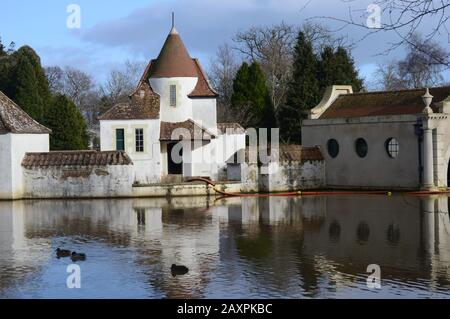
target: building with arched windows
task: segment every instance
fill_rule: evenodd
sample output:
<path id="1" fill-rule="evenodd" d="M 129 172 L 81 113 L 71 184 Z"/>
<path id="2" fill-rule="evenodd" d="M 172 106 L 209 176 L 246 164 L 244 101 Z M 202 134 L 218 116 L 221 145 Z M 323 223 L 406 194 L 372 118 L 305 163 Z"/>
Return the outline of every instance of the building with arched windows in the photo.
<path id="1" fill-rule="evenodd" d="M 303 122 L 302 135 L 302 144 L 306 146 L 319 146 L 325 159 L 326 173 L 326 183 L 328 187 L 337 188 L 421 189 L 436 189 L 449 187 L 450 131 L 450 87 L 440 87 L 428 89 L 418 89 L 378 92 L 353 93 L 351 86 L 334 86 L 328 88 L 321 102 L 309 112 L 309 118 Z"/>

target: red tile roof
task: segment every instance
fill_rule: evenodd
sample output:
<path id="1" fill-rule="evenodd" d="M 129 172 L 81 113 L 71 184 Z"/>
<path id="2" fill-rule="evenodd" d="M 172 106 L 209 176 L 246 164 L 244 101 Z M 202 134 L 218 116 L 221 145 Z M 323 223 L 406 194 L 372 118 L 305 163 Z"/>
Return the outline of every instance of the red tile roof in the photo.
<path id="1" fill-rule="evenodd" d="M 196 98 L 209 97 L 213 98 L 219 96 L 212 87 L 209 82 L 206 74 L 203 70 L 197 58 L 190 58 L 179 35 L 171 35 L 170 33 L 157 59 L 152 59 L 148 64 L 140 80 L 136 89 L 133 94 L 137 92 L 138 88 L 144 83 L 149 83 L 149 77 L 197 77 L 198 79 L 196 86 L 192 92 L 188 96 L 191 98 Z"/>
<path id="2" fill-rule="evenodd" d="M 386 91 L 378 92 L 371 92 L 347 94 L 339 96 L 331 105 L 320 117 L 320 119 L 347 118 L 371 116 L 397 115 L 410 114 L 416 114 L 421 113 L 424 107 L 422 97 L 425 93 L 425 89 L 411 89 L 409 90 Z M 432 108 L 437 111 L 435 103 L 443 101 L 450 96 L 450 86 L 445 87 L 430 88 L 430 94 L 434 96 Z"/>
<path id="3" fill-rule="evenodd" d="M 238 134 L 245 133 L 245 130 L 240 124 L 236 123 L 217 123 L 217 127 L 219 131 L 223 134 L 226 134 L 227 132 L 227 131 L 232 133 L 233 134 Z"/>
<path id="4" fill-rule="evenodd" d="M 160 97 L 152 91 L 150 85 L 143 83 L 130 97 L 128 102 L 117 104 L 97 118 L 100 120 L 121 120 L 144 119 L 155 119 L 159 118 L 160 110 Z M 144 90 L 144 97 L 140 96 L 140 90 Z"/>
<path id="5" fill-rule="evenodd" d="M 212 87 L 209 82 L 205 72 L 203 70 L 198 60 L 199 59 L 193 59 L 194 62 L 196 67 L 198 80 L 196 86 L 192 92 L 188 95 L 190 98 L 203 97 L 211 97 L 213 98 L 218 96 L 218 94 Z"/>
<path id="6" fill-rule="evenodd" d="M 151 71 L 150 76 L 155 78 L 168 77 L 197 77 L 198 73 L 196 69 L 195 63 L 189 54 L 180 36 L 176 30 L 172 29 L 167 38 Z"/>
<path id="7" fill-rule="evenodd" d="M 101 152 L 95 151 L 52 151 L 54 152 L 36 153 L 26 153 L 21 165 L 27 168 L 40 167 L 51 167 L 74 166 L 96 166 L 119 165 L 132 165 L 133 163 L 127 154 L 123 151 L 105 151 Z"/>
<path id="8" fill-rule="evenodd" d="M 190 135 L 191 140 L 209 140 L 216 137 L 215 135 L 205 128 L 201 127 L 200 125 L 189 119 L 183 122 L 161 122 L 160 131 L 160 141 L 174 141 L 181 140 L 180 136 L 174 137 L 172 135 L 176 129 L 183 129 L 188 131 Z"/>
<path id="9" fill-rule="evenodd" d="M 12 133 L 21 134 L 50 134 L 51 130 L 40 124 L 34 120 L 24 111 L 15 103 L 10 99 L 2 92 L 0 90 L 0 134 Z"/>

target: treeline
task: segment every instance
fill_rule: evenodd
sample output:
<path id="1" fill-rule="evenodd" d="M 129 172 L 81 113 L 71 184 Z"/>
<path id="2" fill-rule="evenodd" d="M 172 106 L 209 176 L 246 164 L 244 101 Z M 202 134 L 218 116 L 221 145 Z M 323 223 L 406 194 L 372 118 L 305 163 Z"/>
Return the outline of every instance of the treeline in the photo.
<path id="1" fill-rule="evenodd" d="M 216 56 L 211 62 L 209 76 L 212 83 L 220 95 L 218 102 L 218 113 L 219 121 L 226 122 L 236 121 L 247 127 L 279 127 L 282 141 L 288 143 L 301 143 L 301 124 L 308 111 L 319 103 L 327 86 L 335 84 L 342 85 L 352 85 L 354 93 L 364 90 L 390 90 L 445 85 L 442 73 L 446 65 L 435 61 L 447 61 L 449 54 L 442 46 L 417 34 L 411 37 L 411 41 L 402 48 L 407 52 L 403 58 L 379 65 L 376 71 L 366 83 L 360 78 L 352 56 L 353 45 L 346 38 L 338 37 L 321 24 L 307 23 L 299 27 L 282 23 L 278 25 L 263 27 L 254 27 L 236 34 L 231 45 L 226 44 L 219 47 Z"/>
<path id="2" fill-rule="evenodd" d="M 211 61 L 208 74 L 211 82 L 218 93 L 218 122 L 237 122 L 245 127 L 266 128 L 279 127 L 282 141 L 286 143 L 301 143 L 301 124 L 310 109 L 319 103 L 327 86 L 335 84 L 352 85 L 354 93 L 371 88 L 387 90 L 441 85 L 443 81 L 442 72 L 445 64 L 435 62 L 448 59 L 448 52 L 438 44 L 415 35 L 406 48 L 406 57 L 378 66 L 375 78 L 363 84 L 352 57 L 352 47 L 346 38 L 338 37 L 321 24 L 307 23 L 299 27 L 282 23 L 275 26 L 255 27 L 237 33 L 233 38 L 232 45 L 225 44 L 219 47 L 215 58 Z M 39 57 L 28 45 L 16 50 L 13 43 L 8 49 L 3 46 L 0 38 L 0 89 L 11 98 L 35 119 L 53 130 L 51 149 L 85 149 L 90 143 L 95 148 L 99 147 L 97 116 L 117 103 L 127 101 L 129 93 L 135 86 L 145 67 L 145 62 L 134 62 L 126 61 L 122 67 L 112 70 L 103 83 L 96 82 L 90 75 L 73 67 L 50 66 L 42 69 Z"/>
<path id="3" fill-rule="evenodd" d="M 7 49 L 2 43 L 0 37 L 0 89 L 27 112 L 34 119 L 53 130 L 50 136 L 50 146 L 52 150 L 82 150 L 90 147 L 99 148 L 99 128 L 97 116 L 117 103 L 127 101 L 129 93 L 135 86 L 145 66 L 144 62 L 134 62 L 126 61 L 123 68 L 111 70 L 103 84 L 99 84 L 88 74 L 73 67 L 50 66 L 43 68 L 38 55 L 30 46 L 24 46 L 16 50 L 13 42 Z"/>
<path id="4" fill-rule="evenodd" d="M 80 111 L 75 105 L 67 96 L 60 94 L 53 94 L 50 89 L 46 75 L 41 65 L 40 58 L 32 48 L 28 46 L 23 46 L 16 51 L 12 45 L 7 51 L 0 40 L 0 89 L 34 119 L 52 130 L 50 141 L 50 146 L 52 150 L 67 150 L 86 149 L 88 146 L 88 140 L 87 127 L 84 119 Z"/>
<path id="5" fill-rule="evenodd" d="M 270 27 L 254 28 L 238 33 L 234 39 L 237 46 L 234 50 L 225 45 L 219 49 L 217 57 L 212 64 L 210 78 L 221 96 L 218 102 L 220 121 L 236 121 L 245 127 L 266 128 L 279 127 L 282 141 L 288 143 L 301 143 L 301 122 L 307 116 L 307 111 L 319 103 L 327 86 L 334 84 L 343 84 L 352 85 L 355 92 L 363 90 L 363 81 L 359 76 L 349 48 L 344 45 L 344 40 L 333 38 L 327 29 L 319 25 L 307 24 L 298 29 L 293 26 L 283 24 Z M 244 60 L 239 66 L 238 59 Z M 233 51 L 239 52 L 237 58 Z"/>

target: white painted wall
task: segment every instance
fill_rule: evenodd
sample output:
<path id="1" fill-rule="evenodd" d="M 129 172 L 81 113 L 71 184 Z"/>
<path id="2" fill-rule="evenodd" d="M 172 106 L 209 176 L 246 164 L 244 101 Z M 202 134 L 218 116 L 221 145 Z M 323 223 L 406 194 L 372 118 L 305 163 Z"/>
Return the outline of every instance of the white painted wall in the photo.
<path id="1" fill-rule="evenodd" d="M 116 129 L 125 129 L 125 150 L 132 160 L 135 168 L 135 182 L 142 184 L 156 183 L 160 181 L 162 170 L 162 163 L 161 150 L 159 138 L 160 132 L 160 123 L 158 119 L 150 120 L 106 120 L 100 121 L 100 146 L 102 151 L 116 150 Z M 144 128 L 144 152 L 136 152 L 135 143 L 135 128 Z"/>
<path id="2" fill-rule="evenodd" d="M 160 95 L 160 120 L 166 122 L 181 122 L 193 117 L 192 110 L 192 100 L 188 96 L 194 89 L 198 80 L 196 77 L 175 77 L 173 78 L 150 78 L 149 81 L 154 92 Z M 170 106 L 170 85 L 176 85 L 177 89 L 177 106 Z"/>
<path id="3" fill-rule="evenodd" d="M 223 175 L 219 173 L 223 170 L 226 170 L 227 165 L 226 162 L 231 156 L 241 149 L 245 149 L 246 145 L 246 136 L 244 132 L 240 134 L 222 134 L 217 137 L 214 141 L 214 146 L 215 166 L 214 171 L 216 172 L 215 179 Z"/>
<path id="4" fill-rule="evenodd" d="M 24 189 L 22 161 L 26 152 L 49 152 L 49 134 L 13 134 L 9 133 L 4 135 L 0 135 L 0 164 L 2 168 L 2 175 L 0 179 L 0 199 L 16 199 L 22 197 Z"/>
<path id="5" fill-rule="evenodd" d="M 292 191 L 308 189 L 316 189 L 325 187 L 325 165 L 324 161 L 307 161 L 303 162 L 281 162 L 283 163 L 273 162 L 268 164 L 268 169 L 266 170 L 261 169 L 261 171 L 265 171 L 269 173 L 259 175 L 259 189 L 263 192 L 273 192 Z"/>
<path id="6" fill-rule="evenodd" d="M 200 124 L 204 127 L 210 130 L 214 133 L 218 132 L 217 131 L 217 117 L 216 98 L 195 98 L 191 99 L 192 103 L 192 116 L 193 120 Z"/>
<path id="7" fill-rule="evenodd" d="M 11 158 L 12 154 L 11 149 L 11 134 L 0 135 L 0 166 L 2 171 L 0 179 L 0 199 L 10 199 L 12 196 L 12 167 Z"/>
<path id="8" fill-rule="evenodd" d="M 83 197 L 87 198 L 122 197 L 131 196 L 134 179 L 134 172 L 133 165 L 112 165 L 110 166 L 94 166 L 58 167 L 24 169 L 23 173 L 24 179 L 24 198 L 76 198 Z"/>

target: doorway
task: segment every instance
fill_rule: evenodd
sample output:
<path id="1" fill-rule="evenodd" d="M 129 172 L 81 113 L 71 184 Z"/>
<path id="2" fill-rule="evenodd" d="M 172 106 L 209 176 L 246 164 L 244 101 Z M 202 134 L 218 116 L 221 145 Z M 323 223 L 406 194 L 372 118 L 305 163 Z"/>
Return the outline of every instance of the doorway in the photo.
<path id="1" fill-rule="evenodd" d="M 172 157 L 172 152 L 173 148 L 179 143 L 170 143 L 168 144 L 167 145 L 167 156 L 168 162 L 167 160 L 168 166 L 168 174 L 172 174 L 181 175 L 183 174 L 183 163 L 181 160 L 178 164 Z M 179 149 L 179 154 L 182 159 L 183 156 L 183 148 Z M 178 154 L 176 154 L 176 157 L 178 157 Z M 177 150 L 176 148 L 175 153 Z"/>

